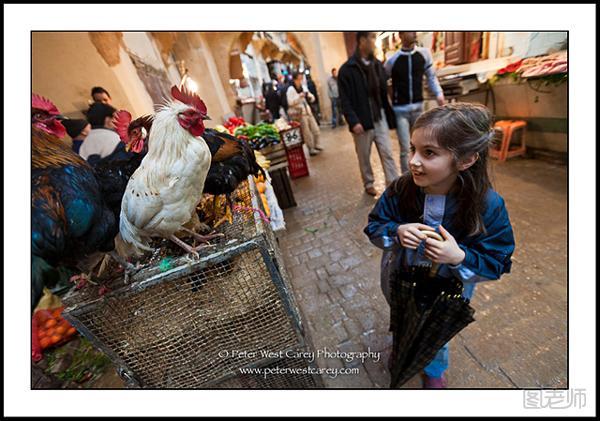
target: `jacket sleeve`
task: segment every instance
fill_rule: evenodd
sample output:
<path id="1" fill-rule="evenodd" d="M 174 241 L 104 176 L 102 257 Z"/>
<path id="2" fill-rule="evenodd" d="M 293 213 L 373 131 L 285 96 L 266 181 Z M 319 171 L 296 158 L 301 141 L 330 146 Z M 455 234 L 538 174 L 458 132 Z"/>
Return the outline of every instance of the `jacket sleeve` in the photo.
<path id="1" fill-rule="evenodd" d="M 387 78 L 391 78 L 392 69 L 394 64 L 400 53 L 398 52 L 397 52 L 386 60 L 384 64 L 384 68 L 385 74 Z"/>
<path id="2" fill-rule="evenodd" d="M 339 73 L 338 80 L 338 85 L 340 101 L 342 108 L 344 116 L 351 130 L 355 125 L 361 123 L 356 112 L 353 108 L 350 99 L 350 94 L 352 89 L 351 82 L 348 74 L 347 76 L 347 69 L 342 68 Z"/>
<path id="3" fill-rule="evenodd" d="M 428 49 L 423 49 L 423 54 L 425 58 L 425 73 L 428 85 L 429 88 L 435 97 L 437 97 L 444 93 L 442 89 L 433 66 L 433 57 Z"/>
<path id="4" fill-rule="evenodd" d="M 368 216 L 368 223 L 363 232 L 368 236 L 370 241 L 377 247 L 386 250 L 390 249 L 400 244 L 397 234 L 398 227 L 402 222 L 399 212 L 397 200 L 389 195 L 387 189 L 381 196 Z"/>
<path id="5" fill-rule="evenodd" d="M 479 235 L 477 239 L 467 246 L 459 244 L 460 248 L 465 252 L 465 260 L 459 265 L 450 267 L 453 273 L 464 281 L 476 282 L 486 280 L 495 280 L 500 278 L 502 274 L 510 272 L 511 264 L 511 257 L 515 247 L 514 235 L 504 201 L 500 196 L 494 193 L 496 197 L 491 200 L 485 213 L 484 222 L 487 233 Z"/>

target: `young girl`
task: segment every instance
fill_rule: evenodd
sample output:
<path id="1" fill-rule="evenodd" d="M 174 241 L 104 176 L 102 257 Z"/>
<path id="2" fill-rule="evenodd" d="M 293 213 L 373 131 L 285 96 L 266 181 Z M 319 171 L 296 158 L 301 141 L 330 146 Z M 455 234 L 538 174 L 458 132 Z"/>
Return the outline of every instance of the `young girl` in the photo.
<path id="1" fill-rule="evenodd" d="M 409 169 L 386 190 L 369 215 L 368 224 L 364 231 L 374 245 L 384 250 L 381 265 L 381 284 L 385 297 L 390 305 L 390 274 L 394 268 L 435 263 L 439 264 L 438 276 L 455 277 L 462 281 L 464 288 L 463 297 L 470 299 L 476 283 L 483 280 L 494 280 L 509 272 L 514 245 L 513 232 L 503 198 L 492 189 L 487 170 L 488 147 L 494 136 L 491 115 L 485 106 L 465 103 L 455 103 L 435 108 L 421 115 L 415 123 L 410 144 Z M 424 388 L 445 388 L 447 384 L 444 373 L 448 366 L 448 344 L 446 344 L 424 370 Z M 443 237 L 445 241 L 438 241 L 423 234 L 423 230 L 435 230 Z"/>

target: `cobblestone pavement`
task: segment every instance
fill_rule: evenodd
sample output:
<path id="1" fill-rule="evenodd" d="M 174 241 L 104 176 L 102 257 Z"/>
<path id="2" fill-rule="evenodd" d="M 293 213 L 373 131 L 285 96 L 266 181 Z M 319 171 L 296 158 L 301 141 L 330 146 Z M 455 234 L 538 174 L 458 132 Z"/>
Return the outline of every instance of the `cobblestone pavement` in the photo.
<path id="1" fill-rule="evenodd" d="M 514 255 L 512 272 L 498 281 L 479 284 L 472 301 L 476 320 L 450 342 L 449 388 L 486 388 L 567 387 L 567 225 L 567 167 L 526 159 L 515 159 L 493 167 L 493 184 L 506 201 L 515 233 L 517 249 Z M 380 359 L 346 362 L 339 358 L 317 358 L 319 367 L 357 367 L 360 373 L 323 378 L 326 388 L 385 388 L 390 384 L 386 363 L 391 345 L 391 336 L 388 332 L 389 309 L 379 287 L 379 263 L 381 252 L 373 246 L 362 232 L 369 212 L 377 199 L 363 193 L 357 161 L 351 136 L 345 127 L 334 129 L 322 128 L 322 139 L 326 151 L 309 160 L 310 176 L 291 181 L 298 207 L 285 210 L 287 229 L 280 237 L 280 243 L 305 322 L 316 350 L 367 351 L 381 352 Z M 377 155 L 374 151 L 372 157 L 378 191 L 383 192 L 383 173 Z M 420 381 L 415 377 L 402 387 L 419 389 Z M 393 133 L 392 140 L 397 163 L 399 159 L 397 139 Z"/>

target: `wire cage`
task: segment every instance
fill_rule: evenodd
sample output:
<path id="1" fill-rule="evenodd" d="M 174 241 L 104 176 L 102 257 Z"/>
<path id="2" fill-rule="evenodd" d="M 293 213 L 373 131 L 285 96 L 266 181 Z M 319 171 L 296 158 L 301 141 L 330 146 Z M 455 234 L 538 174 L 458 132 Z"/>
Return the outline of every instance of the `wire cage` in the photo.
<path id="1" fill-rule="evenodd" d="M 252 208 L 260 209 L 261 204 L 251 176 L 235 193 L 240 209 L 234 213 L 234 224 L 222 224 L 220 231 L 226 235 L 214 245 L 201 252 L 199 261 L 186 256 L 175 257 L 165 266 L 160 254 L 151 255 L 146 266 L 127 283 L 122 275 L 117 277 L 109 284 L 109 292 L 100 297 L 93 287 L 70 291 L 64 298 L 65 308 L 63 315 L 80 333 L 111 358 L 129 387 L 159 388 L 313 388 L 322 386 L 320 376 L 308 374 L 262 376 L 242 373 L 243 368 L 278 366 L 308 367 L 312 364 L 300 359 L 280 358 L 291 350 L 312 350 L 312 345 L 304 330 L 300 316 L 275 238 L 269 227 Z"/>

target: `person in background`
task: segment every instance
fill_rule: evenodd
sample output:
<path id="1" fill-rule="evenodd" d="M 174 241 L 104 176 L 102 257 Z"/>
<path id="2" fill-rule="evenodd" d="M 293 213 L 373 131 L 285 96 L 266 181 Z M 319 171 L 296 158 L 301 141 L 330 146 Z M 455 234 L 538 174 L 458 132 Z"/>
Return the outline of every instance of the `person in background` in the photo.
<path id="1" fill-rule="evenodd" d="M 97 102 L 91 105 L 87 113 L 87 118 L 92 128 L 85 141 L 81 146 L 79 153 L 84 159 L 88 160 L 93 155 L 98 155 L 101 159 L 112 153 L 120 143 L 120 138 L 115 129 L 113 121 L 113 117 L 116 112 L 115 108 L 107 104 Z"/>
<path id="2" fill-rule="evenodd" d="M 271 117 L 271 122 L 280 118 L 280 112 L 281 102 L 280 97 L 276 89 L 275 82 L 273 81 L 263 83 L 263 97 L 264 95 L 266 109 L 270 111 Z"/>
<path id="3" fill-rule="evenodd" d="M 282 108 L 285 115 L 287 115 L 288 108 L 287 99 L 287 90 L 289 87 L 289 85 L 286 80 L 284 75 L 280 74 L 277 77 L 278 81 L 277 90 L 277 92 L 280 98 L 281 104 L 281 108 Z"/>
<path id="4" fill-rule="evenodd" d="M 112 104 L 112 100 L 110 95 L 107 90 L 101 87 L 97 86 L 92 88 L 91 92 L 91 96 L 94 102 L 97 102 L 110 105 Z"/>
<path id="5" fill-rule="evenodd" d="M 311 76 L 310 71 L 306 75 L 307 87 L 308 91 L 314 96 L 315 100 L 309 104 L 313 114 L 313 116 L 318 124 L 320 124 L 320 105 L 319 98 L 316 86 Z"/>
<path id="6" fill-rule="evenodd" d="M 370 161 L 371 146 L 375 142 L 384 171 L 386 185 L 390 185 L 398 176 L 397 168 L 392 153 L 389 129 L 395 127 L 394 115 L 388 100 L 385 74 L 382 63 L 374 57 L 376 34 L 372 32 L 357 32 L 357 48 L 354 54 L 340 68 L 338 79 L 338 83 L 340 98 L 344 115 L 353 136 L 362 179 L 366 194 L 373 196 L 378 195 L 374 185 L 374 176 Z"/>
<path id="7" fill-rule="evenodd" d="M 400 144 L 400 160 L 402 173 L 408 171 L 408 154 L 411 130 L 416 120 L 423 111 L 423 76 L 426 76 L 429 88 L 436 98 L 438 105 L 442 106 L 445 102 L 443 91 L 436 76 L 430 51 L 426 48 L 416 46 L 416 32 L 400 32 L 401 49 L 387 60 L 384 66 L 387 76 L 392 79 L 392 104 L 396 119 L 396 125 L 397 133 Z"/>
<path id="8" fill-rule="evenodd" d="M 304 91 L 302 85 L 303 73 L 297 72 L 293 74 L 293 82 L 289 87 L 287 91 L 288 115 L 291 120 L 295 120 L 301 124 L 301 129 L 303 138 L 309 149 L 309 154 L 312 156 L 316 155 L 323 150 L 320 144 L 320 130 L 318 125 L 307 102 L 307 98 L 310 102 L 316 101 L 314 97 L 309 91 Z"/>
<path id="9" fill-rule="evenodd" d="M 337 69 L 333 68 L 330 76 L 327 83 L 328 87 L 328 95 L 330 99 L 332 107 L 332 128 L 336 128 L 337 125 L 344 125 L 344 124 L 339 96 L 338 82 L 337 77 Z"/>
<path id="10" fill-rule="evenodd" d="M 68 134 L 72 139 L 72 149 L 75 153 L 79 154 L 80 147 L 90 132 L 91 126 L 87 120 L 83 119 L 67 119 L 62 121 L 62 123 L 65 127 Z"/>
<path id="11" fill-rule="evenodd" d="M 242 78 L 241 80 L 240 78 L 240 83 L 238 91 L 238 101 L 243 102 L 252 98 L 253 98 L 252 91 L 249 83 L 247 79 L 246 78 Z"/>

